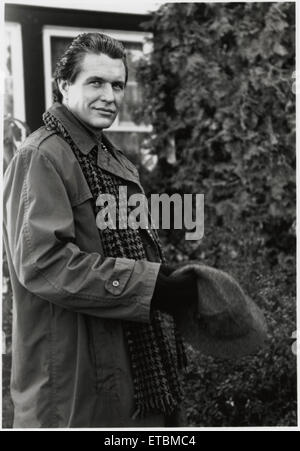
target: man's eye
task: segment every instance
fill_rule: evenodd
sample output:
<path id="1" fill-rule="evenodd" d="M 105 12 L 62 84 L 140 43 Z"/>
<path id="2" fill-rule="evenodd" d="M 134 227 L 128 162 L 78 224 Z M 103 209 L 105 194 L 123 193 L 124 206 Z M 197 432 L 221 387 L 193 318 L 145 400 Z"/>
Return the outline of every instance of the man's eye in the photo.
<path id="1" fill-rule="evenodd" d="M 92 81 L 90 84 L 97 87 L 101 86 L 101 82 L 99 81 Z"/>
<path id="2" fill-rule="evenodd" d="M 123 90 L 124 88 L 123 84 L 119 83 L 115 84 L 114 85 L 114 89 L 117 90 Z"/>

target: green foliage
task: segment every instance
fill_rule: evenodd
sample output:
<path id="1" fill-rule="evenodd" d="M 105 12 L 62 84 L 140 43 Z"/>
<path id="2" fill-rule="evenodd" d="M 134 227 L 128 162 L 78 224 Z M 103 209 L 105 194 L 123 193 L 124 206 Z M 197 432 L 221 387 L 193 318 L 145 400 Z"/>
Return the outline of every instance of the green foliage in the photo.
<path id="1" fill-rule="evenodd" d="M 167 4 L 160 9 L 146 28 L 154 34 L 152 57 L 144 60 L 139 69 L 139 78 L 144 88 L 144 105 L 136 116 L 152 123 L 154 128 L 152 149 L 160 158 L 160 165 L 152 176 L 154 183 L 161 184 L 171 192 L 205 193 L 206 220 L 229 227 L 237 221 L 242 221 L 255 228 L 266 246 L 288 253 L 292 250 L 295 243 L 295 98 L 292 90 L 295 47 L 294 3 L 255 3 Z M 165 163 L 173 139 L 176 146 L 177 163 L 166 170 Z"/>
<path id="2" fill-rule="evenodd" d="M 297 424 L 296 358 L 292 351 L 292 334 L 296 330 L 295 255 L 295 100 L 292 88 L 295 59 L 295 5 L 291 3 L 255 3 L 165 4 L 144 27 L 153 33 L 153 53 L 140 64 L 138 76 L 143 87 L 144 104 L 136 117 L 153 125 L 151 152 L 159 157 L 156 169 L 142 177 L 147 192 L 205 193 L 205 236 L 200 242 L 186 242 L 181 231 L 162 232 L 162 238 L 168 259 L 177 262 L 196 260 L 224 270 L 234 276 L 265 313 L 269 329 L 270 341 L 268 347 L 257 354 L 235 362 L 220 361 L 199 355 L 189 347 L 190 364 L 185 376 L 186 406 L 190 426 L 291 426 Z M 170 164 L 176 151 L 177 162 Z"/>

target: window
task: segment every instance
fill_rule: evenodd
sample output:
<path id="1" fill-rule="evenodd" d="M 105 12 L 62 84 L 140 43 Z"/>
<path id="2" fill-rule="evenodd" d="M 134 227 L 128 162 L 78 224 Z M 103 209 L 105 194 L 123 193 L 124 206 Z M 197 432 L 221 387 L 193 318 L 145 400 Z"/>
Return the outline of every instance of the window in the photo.
<path id="1" fill-rule="evenodd" d="M 20 24 L 7 22 L 5 25 L 5 84 L 4 107 L 4 113 L 22 121 L 25 121 L 24 89 L 23 60 L 21 30 Z"/>
<path id="2" fill-rule="evenodd" d="M 55 27 L 45 26 L 43 32 L 44 57 L 46 108 L 50 107 L 52 103 L 53 77 L 56 62 L 75 36 L 83 32 L 89 32 L 98 31 L 109 35 L 123 42 L 126 47 L 129 71 L 129 76 L 126 91 L 126 98 L 114 123 L 106 132 L 111 138 L 114 143 L 122 149 L 127 150 L 131 155 L 138 154 L 142 145 L 143 141 L 148 135 L 151 130 L 151 126 L 135 123 L 133 117 L 133 113 L 141 103 L 141 92 L 136 77 L 136 69 L 137 63 L 143 54 L 147 45 L 146 38 L 152 36 L 148 33 L 107 30 L 79 29 Z"/>

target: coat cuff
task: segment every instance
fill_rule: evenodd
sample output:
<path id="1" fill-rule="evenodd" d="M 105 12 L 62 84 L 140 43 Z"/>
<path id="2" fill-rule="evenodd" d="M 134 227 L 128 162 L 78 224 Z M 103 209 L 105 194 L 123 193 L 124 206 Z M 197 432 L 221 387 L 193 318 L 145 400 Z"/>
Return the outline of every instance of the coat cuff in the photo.
<path id="1" fill-rule="evenodd" d="M 151 302 L 157 278 L 161 263 L 152 262 L 145 260 L 136 260 L 124 258 L 116 258 L 113 271 L 105 284 L 106 290 L 112 295 L 117 297 L 122 296 L 131 306 L 130 320 L 149 323 L 150 321 L 150 314 Z"/>
<path id="2" fill-rule="evenodd" d="M 162 263 L 156 263 L 147 261 L 147 270 L 143 276 L 144 278 L 144 288 L 143 292 L 138 295 L 138 301 L 140 308 L 141 317 L 140 321 L 143 322 L 150 323 L 151 309 L 151 303 L 156 283 L 161 264 Z"/>
<path id="3" fill-rule="evenodd" d="M 108 292 L 116 296 L 122 294 L 130 278 L 135 266 L 135 261 L 131 259 L 123 258 L 116 258 L 115 265 L 110 277 L 105 283 L 105 287 Z"/>

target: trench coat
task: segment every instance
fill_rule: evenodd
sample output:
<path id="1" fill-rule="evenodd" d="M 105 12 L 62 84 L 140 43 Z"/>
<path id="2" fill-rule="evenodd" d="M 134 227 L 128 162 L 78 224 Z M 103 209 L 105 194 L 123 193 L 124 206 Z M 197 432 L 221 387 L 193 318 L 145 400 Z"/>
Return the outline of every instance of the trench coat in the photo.
<path id="1" fill-rule="evenodd" d="M 13 290 L 13 331 L 11 392 L 15 410 L 14 428 L 164 427 L 167 421 L 160 412 L 154 412 L 143 419 L 131 419 L 134 410 L 133 383 L 128 350 L 122 327 L 122 320 L 149 323 L 151 300 L 160 266 L 159 250 L 155 239 L 143 238 L 148 260 L 136 261 L 125 258 L 104 257 L 99 230 L 96 225 L 91 193 L 76 157 L 68 144 L 54 132 L 42 127 L 27 138 L 9 165 L 4 177 L 3 206 L 3 235 Z M 110 158 L 99 149 L 97 164 L 106 171 L 120 176 L 133 191 L 143 192 L 137 169 L 120 150 L 105 139 L 112 153 Z M 89 132 L 63 105 L 55 104 L 49 110 L 60 119 L 81 151 L 86 154 L 99 143 Z"/>

